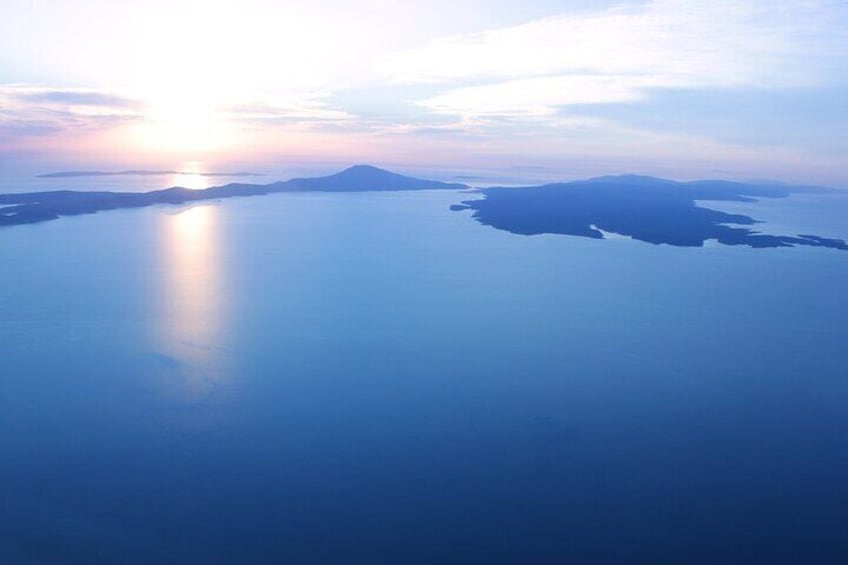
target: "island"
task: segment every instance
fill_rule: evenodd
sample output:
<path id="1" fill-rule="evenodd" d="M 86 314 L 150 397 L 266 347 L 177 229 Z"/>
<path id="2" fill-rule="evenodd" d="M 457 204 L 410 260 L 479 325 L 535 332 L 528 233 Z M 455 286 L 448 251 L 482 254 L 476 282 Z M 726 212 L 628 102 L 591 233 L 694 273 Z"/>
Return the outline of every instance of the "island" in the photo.
<path id="1" fill-rule="evenodd" d="M 516 188 L 496 187 L 481 189 L 483 198 L 452 206 L 452 210 L 471 210 L 473 218 L 482 224 L 521 235 L 558 234 L 604 239 L 604 233 L 614 233 L 648 243 L 678 246 L 703 246 L 708 239 L 727 245 L 745 245 L 754 248 L 790 247 L 798 245 L 848 250 L 845 241 L 806 234 L 792 235 L 774 235 L 759 233 L 750 227 L 760 222 L 746 215 L 727 213 L 704 207 L 703 202 L 714 201 L 751 202 L 761 198 L 782 198 L 797 193 L 834 193 L 836 189 L 807 186 L 791 186 L 772 183 L 744 183 L 715 180 L 682 182 L 637 175 L 599 177 L 582 181 Z"/>
<path id="2" fill-rule="evenodd" d="M 764 198 L 782 198 L 798 193 L 835 193 L 836 189 L 808 186 L 793 186 L 761 182 L 744 183 L 718 180 L 683 182 L 638 175 L 622 175 L 526 187 L 495 187 L 479 189 L 480 198 L 453 205 L 452 210 L 471 210 L 473 218 L 481 224 L 521 235 L 556 234 L 602 239 L 610 232 L 648 243 L 690 247 L 701 246 L 710 239 L 726 245 L 743 245 L 755 248 L 793 247 L 798 245 L 848 250 L 844 240 L 808 234 L 774 235 L 761 233 L 752 228 L 759 222 L 752 217 L 715 210 L 704 206 L 709 201 L 751 202 Z M 159 204 L 184 204 L 207 200 L 290 192 L 344 192 L 442 190 L 470 190 L 468 185 L 409 177 L 368 165 L 357 165 L 328 176 L 292 179 L 265 184 L 232 183 L 200 190 L 177 187 L 140 193 L 99 191 L 57 191 L 0 195 L 0 226 L 30 224 L 70 216 L 121 208 L 135 208 Z"/>
<path id="3" fill-rule="evenodd" d="M 207 200 L 288 192 L 322 191 L 327 192 L 380 191 L 447 189 L 455 190 L 469 188 L 463 184 L 418 179 L 394 173 L 368 165 L 357 165 L 326 177 L 298 178 L 266 184 L 232 183 L 200 190 L 177 187 L 140 193 L 100 191 L 56 191 L 14 194 L 0 194 L 0 226 L 27 224 L 53 220 L 63 216 L 70 216 L 122 208 L 135 208 L 161 204 L 183 204 Z"/>

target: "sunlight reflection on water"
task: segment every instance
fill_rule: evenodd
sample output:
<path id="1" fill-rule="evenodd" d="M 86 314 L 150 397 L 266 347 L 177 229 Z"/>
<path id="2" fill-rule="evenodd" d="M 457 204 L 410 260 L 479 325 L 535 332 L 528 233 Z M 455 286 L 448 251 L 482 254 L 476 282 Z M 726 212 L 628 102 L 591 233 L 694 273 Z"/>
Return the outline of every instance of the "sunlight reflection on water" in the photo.
<path id="1" fill-rule="evenodd" d="M 223 384 L 225 371 L 223 365 L 222 331 L 224 320 L 222 294 L 225 272 L 221 265 L 218 224 L 219 207 L 212 205 L 202 205 L 188 208 L 174 215 L 163 215 L 162 242 L 163 263 L 162 280 L 163 295 L 161 323 L 158 339 L 162 351 L 168 360 L 169 372 L 177 378 L 175 382 L 181 396 L 197 399 L 211 394 Z"/>

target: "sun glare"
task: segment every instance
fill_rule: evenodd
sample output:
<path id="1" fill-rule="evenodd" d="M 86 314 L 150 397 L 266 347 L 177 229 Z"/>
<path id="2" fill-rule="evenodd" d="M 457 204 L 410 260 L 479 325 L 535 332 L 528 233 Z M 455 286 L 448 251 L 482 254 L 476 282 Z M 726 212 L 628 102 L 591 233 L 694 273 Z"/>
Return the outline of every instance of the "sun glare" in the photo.
<path id="1" fill-rule="evenodd" d="M 172 217 L 172 222 L 174 230 L 174 240 L 179 242 L 183 248 L 195 250 L 204 247 L 209 237 L 214 211 L 213 207 L 204 205 L 189 208 Z M 196 260 L 196 252 L 193 251 L 190 257 L 186 257 L 186 259 Z"/>
<path id="2" fill-rule="evenodd" d="M 223 322 L 223 292 L 226 270 L 222 268 L 219 234 L 217 223 L 218 207 L 211 205 L 200 205 L 187 208 L 174 215 L 164 215 L 162 228 L 164 263 L 161 280 L 163 295 L 161 319 L 165 322 L 159 328 L 160 347 L 166 354 L 183 361 L 177 379 L 168 380 L 168 388 L 175 394 L 196 400 L 212 393 L 226 382 L 223 360 L 218 347 L 222 331 L 226 326 Z"/>
<path id="3" fill-rule="evenodd" d="M 232 131 L 223 114 L 214 102 L 205 100 L 201 95 L 182 92 L 170 95 L 153 97 L 149 102 L 150 109 L 147 120 L 139 126 L 140 141 L 146 146 L 162 150 L 177 152 L 206 151 L 224 148 L 231 143 Z"/>
<path id="4" fill-rule="evenodd" d="M 197 161 L 190 161 L 183 164 L 180 168 L 179 173 L 174 175 L 171 185 L 197 190 L 205 189 L 210 186 L 209 178 L 203 174 L 203 164 Z"/>

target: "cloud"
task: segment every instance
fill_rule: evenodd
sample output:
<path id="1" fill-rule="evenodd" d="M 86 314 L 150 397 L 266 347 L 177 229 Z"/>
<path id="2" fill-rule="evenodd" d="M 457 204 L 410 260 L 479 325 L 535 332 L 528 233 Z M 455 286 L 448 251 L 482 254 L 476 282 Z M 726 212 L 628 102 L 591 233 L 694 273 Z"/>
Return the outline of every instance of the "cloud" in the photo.
<path id="1" fill-rule="evenodd" d="M 205 99 L 197 99 L 182 91 L 161 99 L 148 99 L 105 90 L 46 87 L 15 84 L 0 85 L 0 133 L 3 137 L 0 148 L 15 147 L 30 140 L 38 146 L 72 136 L 75 141 L 90 133 L 105 139 L 101 134 L 109 135 L 120 130 L 126 145 L 158 150 L 203 150 L 237 146 L 249 135 L 273 136 L 275 132 L 304 132 L 308 130 L 349 127 L 353 120 L 353 115 L 328 105 L 329 92 L 291 92 L 256 98 L 221 100 L 220 105 L 209 105 Z"/>
<path id="2" fill-rule="evenodd" d="M 6 95 L 10 98 L 23 103 L 36 104 L 55 104 L 73 106 L 104 107 L 126 109 L 136 109 L 140 106 L 137 101 L 110 93 L 88 90 L 46 89 L 27 87 L 14 87 L 6 89 Z"/>
<path id="3" fill-rule="evenodd" d="M 61 128 L 55 121 L 32 119 L 20 119 L 10 118 L 4 115 L 0 109 L 0 131 L 5 135 L 26 137 L 48 135 L 61 130 Z"/>
<path id="4" fill-rule="evenodd" d="M 508 116 L 545 117 L 556 115 L 558 106 L 636 101 L 643 97 L 643 89 L 664 85 L 663 80 L 652 77 L 637 77 L 622 75 L 567 75 L 539 77 L 454 89 L 420 102 L 421 106 L 441 114 L 457 114 L 480 117 Z"/>
<path id="5" fill-rule="evenodd" d="M 642 5 L 547 17 L 521 25 L 437 39 L 419 48 L 390 54 L 379 61 L 378 70 L 393 81 L 446 84 L 446 91 L 419 102 L 434 112 L 467 115 L 495 114 L 536 116 L 555 114 L 558 107 L 577 104 L 631 102 L 655 88 L 790 88 L 815 87 L 846 75 L 842 63 L 848 52 L 848 7 L 841 1 L 768 2 L 755 0 L 720 2 L 697 0 L 655 0 Z"/>
<path id="6" fill-rule="evenodd" d="M 135 100 L 111 93 L 93 90 L 50 88 L 25 85 L 8 85 L 0 85 L 0 129 L 5 135 L 24 137 L 50 135 L 64 130 L 101 129 L 136 120 L 141 116 L 142 104 Z"/>
<path id="7" fill-rule="evenodd" d="M 224 113 L 227 118 L 245 124 L 250 124 L 262 126 L 271 125 L 309 123 L 345 122 L 351 120 L 353 116 L 347 112 L 328 106 L 324 99 L 328 96 L 324 94 L 308 94 L 282 100 L 277 100 L 245 103 L 234 105 L 224 109 Z"/>

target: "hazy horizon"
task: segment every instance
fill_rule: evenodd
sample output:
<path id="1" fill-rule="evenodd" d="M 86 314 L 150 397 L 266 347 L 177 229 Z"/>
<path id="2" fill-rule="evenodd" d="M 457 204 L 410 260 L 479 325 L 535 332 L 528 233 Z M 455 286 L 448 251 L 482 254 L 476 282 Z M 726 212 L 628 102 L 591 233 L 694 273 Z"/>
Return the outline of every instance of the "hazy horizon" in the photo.
<path id="1" fill-rule="evenodd" d="M 536 170 L 539 177 L 567 180 L 608 174 L 635 173 L 685 180 L 700 178 L 757 179 L 848 187 L 848 74 L 843 63 L 848 52 L 848 9 L 844 3 L 827 0 L 788 4 L 749 0 L 717 4 L 698 0 L 670 0 L 603 2 L 534 0 L 518 6 L 494 6 L 481 0 L 430 4 L 386 0 L 368 4 L 331 0 L 310 7 L 294 2 L 110 2 L 107 6 L 95 1 L 37 3 L 9 0 L 0 23 L 0 164 L 6 170 L 40 171 L 128 168 L 175 169 L 188 160 L 220 168 L 324 171 L 362 162 L 420 175 L 432 170 L 476 175 L 519 176 L 510 172 Z"/>

